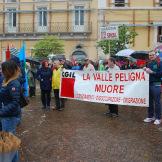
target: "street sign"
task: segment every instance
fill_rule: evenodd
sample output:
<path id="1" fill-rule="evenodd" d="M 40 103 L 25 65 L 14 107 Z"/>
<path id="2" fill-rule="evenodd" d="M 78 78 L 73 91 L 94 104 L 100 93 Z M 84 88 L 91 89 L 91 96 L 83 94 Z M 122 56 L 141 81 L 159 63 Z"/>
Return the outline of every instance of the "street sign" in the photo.
<path id="1" fill-rule="evenodd" d="M 105 27 L 100 27 L 100 39 L 103 40 L 118 40 L 119 38 L 118 30 L 118 26 L 109 26 Z"/>

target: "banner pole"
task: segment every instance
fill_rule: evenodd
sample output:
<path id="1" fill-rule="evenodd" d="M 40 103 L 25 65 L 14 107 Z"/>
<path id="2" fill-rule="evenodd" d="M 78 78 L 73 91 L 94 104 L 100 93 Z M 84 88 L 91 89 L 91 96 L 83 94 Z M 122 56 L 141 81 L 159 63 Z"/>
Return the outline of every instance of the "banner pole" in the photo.
<path id="1" fill-rule="evenodd" d="M 111 47 L 110 43 L 110 39 L 109 41 L 109 56 L 111 51 L 110 49 Z"/>

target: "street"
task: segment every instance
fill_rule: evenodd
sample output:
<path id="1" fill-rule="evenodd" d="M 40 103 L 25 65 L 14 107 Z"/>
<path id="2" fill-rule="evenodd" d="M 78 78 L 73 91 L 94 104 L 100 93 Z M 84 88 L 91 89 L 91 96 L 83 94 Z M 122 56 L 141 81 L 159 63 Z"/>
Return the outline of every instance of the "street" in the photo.
<path id="1" fill-rule="evenodd" d="M 162 127 L 151 124 L 145 124 L 143 121 L 146 115 L 146 108 L 121 106 L 119 109 L 119 118 L 110 118 L 104 115 L 107 107 L 103 104 L 98 104 L 71 100 L 67 100 L 65 110 L 61 112 L 57 111 L 44 111 L 41 109 L 40 96 L 35 97 L 37 98 L 32 98 L 29 106 L 23 109 L 23 116 L 22 123 L 18 128 L 18 135 L 22 141 L 20 152 L 22 161 L 27 162 L 162 162 Z M 52 105 L 54 105 L 54 100 L 52 97 Z"/>

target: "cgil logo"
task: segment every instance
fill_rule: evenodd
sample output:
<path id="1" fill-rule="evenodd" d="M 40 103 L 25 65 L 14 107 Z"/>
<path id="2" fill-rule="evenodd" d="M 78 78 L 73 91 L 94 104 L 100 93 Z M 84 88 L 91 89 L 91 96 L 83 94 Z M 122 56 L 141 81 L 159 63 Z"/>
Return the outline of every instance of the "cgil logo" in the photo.
<path id="1" fill-rule="evenodd" d="M 67 78 L 75 78 L 75 72 L 64 72 L 63 70 L 62 75 L 62 77 Z"/>

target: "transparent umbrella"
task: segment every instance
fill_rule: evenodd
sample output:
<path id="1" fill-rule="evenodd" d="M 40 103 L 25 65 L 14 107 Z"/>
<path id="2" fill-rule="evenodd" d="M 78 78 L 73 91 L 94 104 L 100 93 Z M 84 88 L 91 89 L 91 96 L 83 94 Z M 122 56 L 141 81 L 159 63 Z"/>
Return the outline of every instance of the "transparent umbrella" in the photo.
<path id="1" fill-rule="evenodd" d="M 135 52 L 134 50 L 130 49 L 125 49 L 120 51 L 115 55 L 118 56 L 129 57 L 131 54 Z"/>

